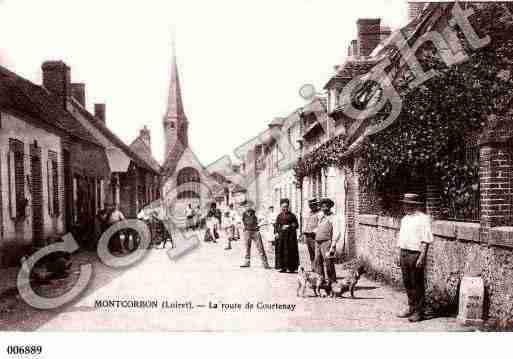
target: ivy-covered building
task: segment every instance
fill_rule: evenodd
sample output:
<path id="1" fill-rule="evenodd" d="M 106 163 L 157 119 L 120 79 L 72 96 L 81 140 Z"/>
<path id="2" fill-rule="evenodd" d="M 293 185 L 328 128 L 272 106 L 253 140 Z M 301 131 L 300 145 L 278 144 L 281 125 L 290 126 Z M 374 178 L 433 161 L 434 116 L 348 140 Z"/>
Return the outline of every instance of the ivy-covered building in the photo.
<path id="1" fill-rule="evenodd" d="M 431 307 L 439 313 L 455 312 L 459 282 L 465 275 L 482 275 L 486 285 L 486 316 L 499 327 L 511 327 L 513 308 L 513 199 L 512 195 L 513 163 L 511 124 L 513 85 L 511 70 L 513 55 L 513 8 L 512 3 L 444 2 L 426 4 L 417 8 L 410 23 L 379 44 L 368 59 L 373 66 L 348 94 L 329 97 L 338 99 L 336 112 L 329 105 L 331 117 L 340 122 L 344 130 L 299 162 L 296 173 L 299 178 L 305 178 L 321 168 L 337 167 L 343 172 L 347 184 L 346 211 L 348 255 L 364 258 L 375 277 L 400 284 L 401 272 L 394 262 L 397 255 L 396 241 L 401 213 L 398 200 L 404 192 L 417 192 L 424 196 L 428 213 L 434 218 L 433 229 L 436 239 L 429 252 L 427 268 L 427 285 Z"/>

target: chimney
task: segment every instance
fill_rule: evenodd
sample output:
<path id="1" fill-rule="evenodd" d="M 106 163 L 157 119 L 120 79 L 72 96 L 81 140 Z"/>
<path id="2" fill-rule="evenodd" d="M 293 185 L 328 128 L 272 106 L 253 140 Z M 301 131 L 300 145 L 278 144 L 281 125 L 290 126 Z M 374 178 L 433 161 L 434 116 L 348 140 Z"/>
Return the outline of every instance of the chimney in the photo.
<path id="1" fill-rule="evenodd" d="M 416 1 L 410 1 L 412 0 L 408 1 L 408 21 L 410 22 L 414 20 L 415 18 L 421 14 L 423 10 L 426 5 L 426 2 Z"/>
<path id="2" fill-rule="evenodd" d="M 364 57 L 368 57 L 371 53 L 377 46 L 380 42 L 380 35 L 381 29 L 380 27 L 381 19 L 360 19 L 357 21 L 358 35 L 358 55 Z"/>
<path id="3" fill-rule="evenodd" d="M 142 140 L 148 147 L 151 151 L 151 139 L 150 130 L 145 126 L 140 131 L 140 132 L 139 136 Z"/>
<path id="4" fill-rule="evenodd" d="M 60 61 L 47 61 L 42 64 L 43 81 L 43 85 L 48 91 L 57 96 L 59 100 L 62 104 L 65 109 L 66 106 L 66 102 L 71 94 L 70 75 L 70 69 L 64 62 Z"/>
<path id="5" fill-rule="evenodd" d="M 105 124 L 106 120 L 105 114 L 106 110 L 106 105 L 102 103 L 98 103 L 94 105 L 95 118 L 96 118 Z"/>
<path id="6" fill-rule="evenodd" d="M 354 39 L 351 42 L 351 52 L 353 57 L 358 57 L 358 40 Z"/>
<path id="7" fill-rule="evenodd" d="M 71 86 L 71 96 L 84 107 L 85 107 L 85 84 L 83 83 L 72 83 Z"/>

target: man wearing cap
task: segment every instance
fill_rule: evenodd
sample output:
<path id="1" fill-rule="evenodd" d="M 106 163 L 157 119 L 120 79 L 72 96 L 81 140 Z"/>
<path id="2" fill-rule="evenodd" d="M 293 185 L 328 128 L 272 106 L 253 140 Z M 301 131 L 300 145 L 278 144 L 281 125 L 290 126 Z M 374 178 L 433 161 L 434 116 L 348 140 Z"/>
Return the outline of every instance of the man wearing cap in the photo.
<path id="1" fill-rule="evenodd" d="M 251 245 L 253 241 L 254 241 L 260 256 L 264 268 L 269 269 L 269 267 L 265 251 L 263 245 L 261 236 L 259 231 L 258 220 L 254 207 L 252 202 L 246 201 L 246 209 L 242 216 L 242 221 L 244 229 L 243 239 L 244 239 L 245 255 L 244 259 L 245 261 L 240 267 L 245 268 L 250 267 L 251 249 Z"/>
<path id="2" fill-rule="evenodd" d="M 431 225 L 431 217 L 421 211 L 424 205 L 417 194 L 407 193 L 402 201 L 406 215 L 402 218 L 400 228 L 398 243 L 400 250 L 399 260 L 398 261 L 402 271 L 403 281 L 408 297 L 408 308 L 397 316 L 401 318 L 407 318 L 412 322 L 417 322 L 423 320 L 425 299 L 424 274 L 425 261 L 429 245 L 433 242 L 433 237 Z"/>
<path id="3" fill-rule="evenodd" d="M 336 274 L 334 262 L 334 258 L 336 243 L 338 236 L 333 240 L 334 235 L 332 214 L 331 210 L 335 203 L 330 198 L 325 198 L 320 201 L 321 213 L 319 216 L 318 222 L 315 233 L 315 248 L 314 271 L 323 277 L 327 279 L 329 283 L 336 282 Z"/>
<path id="4" fill-rule="evenodd" d="M 315 232 L 318 224 L 319 218 L 319 204 L 317 199 L 311 199 L 309 201 L 310 215 L 307 219 L 305 224 L 305 228 L 303 233 L 303 237 L 307 246 L 309 255 L 311 262 L 312 268 L 314 267 L 315 251 Z"/>

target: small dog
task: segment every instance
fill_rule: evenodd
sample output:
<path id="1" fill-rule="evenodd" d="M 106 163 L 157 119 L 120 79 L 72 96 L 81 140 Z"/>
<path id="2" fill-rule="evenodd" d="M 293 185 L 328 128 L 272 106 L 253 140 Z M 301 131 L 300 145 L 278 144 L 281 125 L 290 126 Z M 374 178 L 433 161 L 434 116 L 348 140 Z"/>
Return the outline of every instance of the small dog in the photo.
<path id="1" fill-rule="evenodd" d="M 349 275 L 341 280 L 331 284 L 331 297 L 342 297 L 342 294 L 349 291 L 352 298 L 354 298 L 354 291 L 360 277 L 366 272 L 364 264 L 359 264 L 358 266 L 349 270 Z"/>
<path id="2" fill-rule="evenodd" d="M 305 296 L 306 288 L 309 287 L 313 290 L 315 296 L 322 296 L 321 291 L 322 289 L 325 293 L 324 297 L 330 295 L 331 289 L 327 282 L 323 279 L 321 275 L 312 271 L 305 271 L 301 265 L 298 272 L 298 282 L 297 295 L 299 298 L 300 294 L 304 298 Z"/>

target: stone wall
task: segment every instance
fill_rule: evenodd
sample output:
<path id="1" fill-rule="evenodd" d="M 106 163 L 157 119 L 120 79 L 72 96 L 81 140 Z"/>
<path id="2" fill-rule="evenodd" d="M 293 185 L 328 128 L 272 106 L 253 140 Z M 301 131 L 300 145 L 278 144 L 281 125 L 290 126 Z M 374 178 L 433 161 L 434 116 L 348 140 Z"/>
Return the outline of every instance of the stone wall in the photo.
<path id="1" fill-rule="evenodd" d="M 492 229 L 489 244 L 483 244 L 480 240 L 480 224 L 470 223 L 443 221 L 433 221 L 435 241 L 429 250 L 426 268 L 426 281 L 427 301 L 432 309 L 441 314 L 456 314 L 460 282 L 462 276 L 482 275 L 486 286 L 485 305 L 485 315 L 488 322 L 501 329 L 513 329 L 513 227 L 499 227 Z M 370 276 L 402 288 L 400 268 L 394 262 L 400 252 L 396 246 L 400 222 L 395 218 L 372 215 L 359 215 L 356 232 L 355 249 L 356 256 L 365 260 L 369 267 Z"/>

